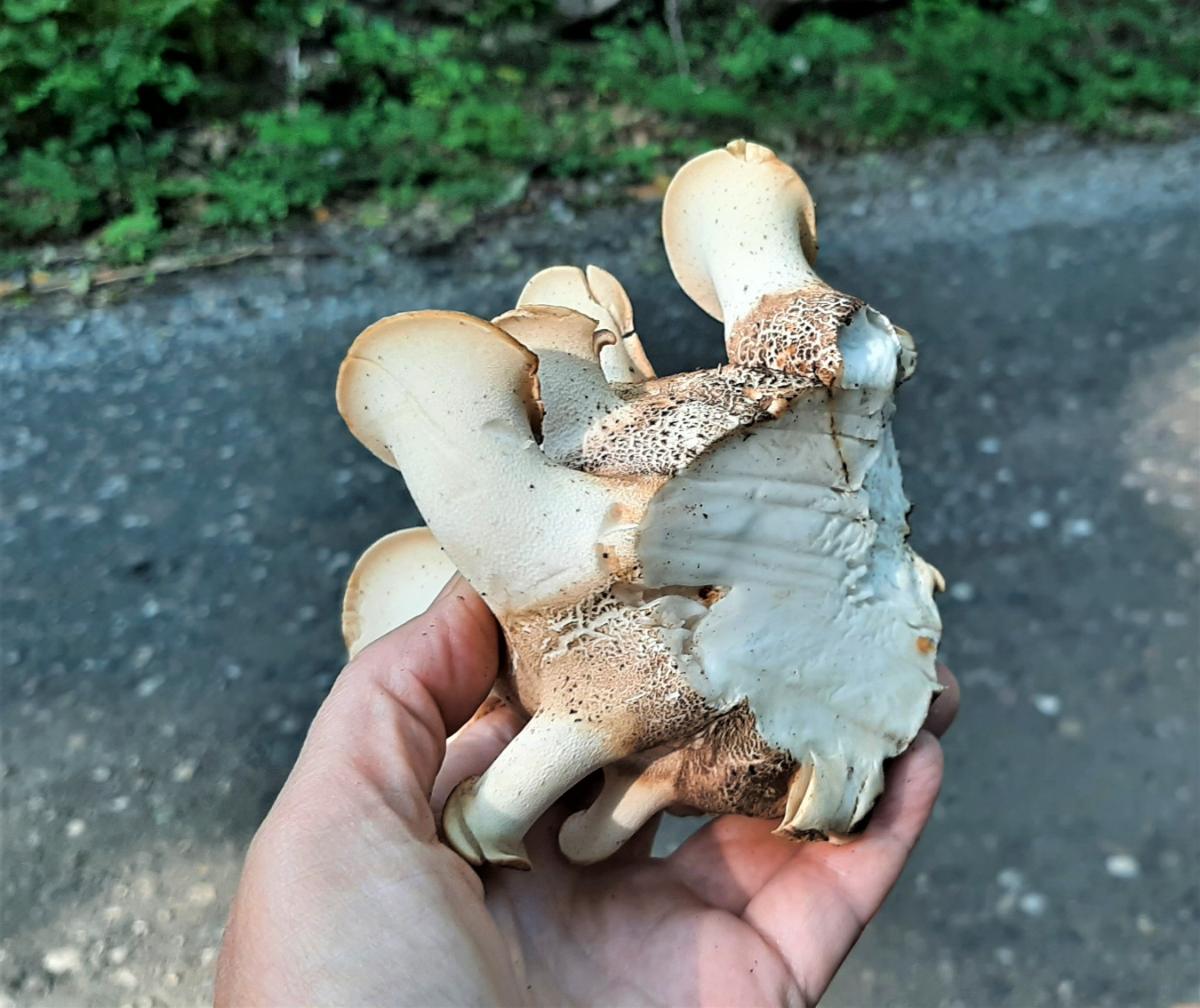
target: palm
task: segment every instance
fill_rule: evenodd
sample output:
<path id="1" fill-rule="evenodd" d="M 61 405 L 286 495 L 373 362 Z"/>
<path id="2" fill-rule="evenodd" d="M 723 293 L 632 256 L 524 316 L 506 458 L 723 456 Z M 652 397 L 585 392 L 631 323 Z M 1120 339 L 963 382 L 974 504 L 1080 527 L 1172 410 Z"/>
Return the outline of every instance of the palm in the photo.
<path id="1" fill-rule="evenodd" d="M 476 597 L 465 593 L 448 602 L 451 614 L 409 624 L 362 654 L 346 671 L 315 721 L 296 769 L 252 847 L 226 935 L 217 987 L 218 1004 L 334 1003 L 602 1005 L 813 1004 L 894 882 L 932 807 L 941 776 L 940 747 L 927 731 L 891 769 L 887 791 L 864 834 L 849 845 L 795 844 L 770 835 L 771 823 L 726 815 L 705 827 L 667 858 L 650 858 L 650 827 L 607 862 L 577 869 L 560 855 L 555 837 L 565 811 L 553 809 L 528 837 L 533 872 L 493 868 L 477 875 L 436 838 L 435 814 L 456 782 L 486 767 L 519 725 L 503 707 L 473 722 L 442 750 L 446 730 L 464 722 L 488 686 L 498 660 L 494 626 Z M 931 716 L 929 727 L 939 734 L 953 715 L 954 695 Z"/>
<path id="2" fill-rule="evenodd" d="M 526 986 L 534 1003 L 553 1005 L 588 1002 L 602 1005 L 735 1004 L 785 1003 L 782 992 L 798 988 L 787 965 L 768 940 L 738 914 L 696 894 L 666 863 L 641 862 L 581 873 L 560 869 L 536 872 L 527 878 L 499 878 L 489 883 L 488 902 L 502 920 L 508 919 L 525 955 Z"/>
<path id="3" fill-rule="evenodd" d="M 496 868 L 484 876 L 487 906 L 520 953 L 524 984 L 534 1004 L 814 1004 L 858 934 L 886 894 L 912 843 L 903 839 L 935 789 L 939 768 L 935 743 L 928 738 L 910 761 L 908 779 L 894 782 L 903 802 L 884 805 L 867 835 L 849 846 L 797 845 L 771 836 L 769 823 L 729 816 L 708 825 L 668 858 L 651 860 L 645 852 L 650 836 L 638 837 L 613 863 L 579 869 L 566 864 L 552 844 L 556 820 L 544 825 L 531 840 L 536 870 L 526 875 Z"/>

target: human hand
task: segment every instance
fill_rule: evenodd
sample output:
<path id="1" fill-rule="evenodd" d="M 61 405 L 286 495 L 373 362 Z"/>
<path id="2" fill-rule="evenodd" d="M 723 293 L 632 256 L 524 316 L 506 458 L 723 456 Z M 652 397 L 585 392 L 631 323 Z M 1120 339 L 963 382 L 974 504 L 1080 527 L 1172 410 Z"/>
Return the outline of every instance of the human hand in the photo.
<path id="1" fill-rule="evenodd" d="M 471 722 L 448 746 L 445 738 L 469 720 L 490 689 L 500 663 L 499 633 L 487 608 L 462 579 L 453 580 L 426 613 L 369 647 L 344 669 L 316 717 L 292 773 L 250 847 L 223 944 L 214 995 L 219 1006 L 364 1005 L 808 1005 L 814 1004 L 896 880 L 931 811 L 943 775 L 939 737 L 958 709 L 957 685 L 943 668 L 947 687 L 911 748 L 888 769 L 888 786 L 864 833 L 847 845 L 793 843 L 770 835 L 774 823 L 727 815 L 711 822 L 666 859 L 650 858 L 653 824 L 606 862 L 576 869 L 559 854 L 556 839 L 565 812 L 551 811 L 526 838 L 534 870 L 472 869 L 436 837 L 437 813 L 455 783 L 484 769 L 521 726 L 512 711 L 501 707 Z"/>

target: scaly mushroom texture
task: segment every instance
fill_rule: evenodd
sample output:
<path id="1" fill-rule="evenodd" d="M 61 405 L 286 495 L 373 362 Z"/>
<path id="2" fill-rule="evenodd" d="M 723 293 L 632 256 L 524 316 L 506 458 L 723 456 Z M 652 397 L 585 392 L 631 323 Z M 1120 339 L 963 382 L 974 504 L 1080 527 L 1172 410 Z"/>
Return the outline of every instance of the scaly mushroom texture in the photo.
<path id="1" fill-rule="evenodd" d="M 455 568 L 481 593 L 504 630 L 511 662 L 499 690 L 529 720 L 486 772 L 456 788 L 444 810 L 443 836 L 468 862 L 528 867 L 523 835 L 554 801 L 587 775 L 603 769 L 604 784 L 594 804 L 565 821 L 559 845 L 574 862 L 596 862 L 611 854 L 656 813 L 669 807 L 779 819 L 778 833 L 795 838 L 840 837 L 861 821 L 883 789 L 883 763 L 910 745 L 938 688 L 934 664 L 941 624 L 932 597 L 942 578 L 907 546 L 906 501 L 890 427 L 894 390 L 916 364 L 911 336 L 857 298 L 834 290 L 815 275 L 816 230 L 812 199 L 798 175 L 763 146 L 738 140 L 685 164 L 670 185 L 663 207 L 663 234 L 672 269 L 685 292 L 724 325 L 728 363 L 712 369 L 656 378 L 634 329 L 630 301 L 614 276 L 598 268 L 553 267 L 530 280 L 515 309 L 490 322 L 447 311 L 412 312 L 383 319 L 356 338 L 338 376 L 338 406 L 356 437 L 402 474 L 429 528 L 390 535 L 363 555 L 347 591 L 343 624 L 352 653 L 417 612 Z"/>

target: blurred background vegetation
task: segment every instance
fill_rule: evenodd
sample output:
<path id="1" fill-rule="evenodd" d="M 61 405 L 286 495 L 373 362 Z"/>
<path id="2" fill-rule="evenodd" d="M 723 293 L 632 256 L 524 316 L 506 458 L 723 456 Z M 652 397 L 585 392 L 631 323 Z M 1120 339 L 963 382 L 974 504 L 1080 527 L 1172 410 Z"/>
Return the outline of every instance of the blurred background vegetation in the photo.
<path id="1" fill-rule="evenodd" d="M 653 182 L 680 157 L 742 133 L 779 146 L 851 150 L 979 129 L 1049 121 L 1108 135 L 1161 136 L 1200 113 L 1200 15 L 1195 4 L 1156 0 L 931 0 L 806 3 L 766 0 L 745 8 L 707 0 L 502 0 L 393 3 L 341 0 L 0 0 L 0 228 L 11 245 L 84 239 L 92 254 L 117 261 L 141 262 L 163 246 L 215 231 L 260 231 L 298 212 L 322 215 L 349 202 L 364 225 L 421 212 L 460 222 L 481 211 L 520 203 L 532 180 L 586 181 L 594 197 Z"/>

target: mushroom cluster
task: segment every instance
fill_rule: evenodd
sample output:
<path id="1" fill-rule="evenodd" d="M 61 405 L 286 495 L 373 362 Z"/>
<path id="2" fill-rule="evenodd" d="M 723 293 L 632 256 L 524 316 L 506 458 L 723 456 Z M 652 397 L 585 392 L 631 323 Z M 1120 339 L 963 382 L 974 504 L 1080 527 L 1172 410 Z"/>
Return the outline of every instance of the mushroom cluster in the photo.
<path id="1" fill-rule="evenodd" d="M 607 858 L 656 813 L 668 808 L 779 819 L 778 833 L 792 838 L 837 838 L 862 821 L 883 788 L 883 763 L 911 744 L 938 689 L 935 664 L 941 624 L 933 597 L 941 576 L 908 547 L 907 505 L 890 427 L 894 390 L 913 370 L 916 354 L 910 334 L 858 299 L 834 290 L 815 275 L 816 229 L 813 202 L 801 178 L 764 146 L 739 140 L 693 159 L 677 173 L 664 199 L 663 234 L 671 267 L 684 292 L 724 325 L 727 365 L 657 378 L 641 346 L 626 292 L 610 272 L 557 266 L 530 279 L 514 309 L 489 322 L 447 310 L 404 313 L 377 321 L 355 340 L 338 375 L 338 405 L 352 432 L 383 461 L 400 470 L 429 528 L 398 531 L 372 546 L 358 563 L 347 590 L 342 626 L 352 654 L 421 610 L 456 569 L 479 591 L 503 628 L 510 663 L 497 691 L 529 720 L 487 771 L 455 789 L 442 815 L 444 837 L 468 862 L 528 867 L 523 835 L 574 784 L 600 769 L 605 780 L 595 803 L 564 822 L 559 845 L 570 860 L 585 864 Z"/>

